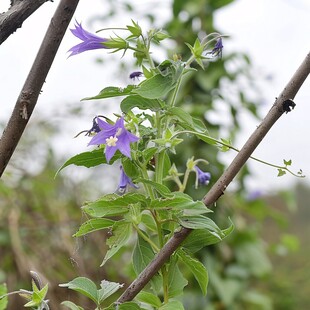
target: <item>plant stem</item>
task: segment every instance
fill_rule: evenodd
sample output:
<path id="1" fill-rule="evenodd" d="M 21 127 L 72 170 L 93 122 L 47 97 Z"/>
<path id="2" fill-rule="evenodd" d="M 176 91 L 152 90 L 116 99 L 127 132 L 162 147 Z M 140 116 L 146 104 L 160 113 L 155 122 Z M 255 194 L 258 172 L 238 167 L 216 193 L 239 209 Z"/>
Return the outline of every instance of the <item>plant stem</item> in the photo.
<path id="1" fill-rule="evenodd" d="M 144 233 L 134 222 L 133 225 L 135 228 L 138 234 L 147 242 L 152 246 L 155 251 L 155 252 L 159 252 L 160 250 L 160 248 L 146 235 Z"/>

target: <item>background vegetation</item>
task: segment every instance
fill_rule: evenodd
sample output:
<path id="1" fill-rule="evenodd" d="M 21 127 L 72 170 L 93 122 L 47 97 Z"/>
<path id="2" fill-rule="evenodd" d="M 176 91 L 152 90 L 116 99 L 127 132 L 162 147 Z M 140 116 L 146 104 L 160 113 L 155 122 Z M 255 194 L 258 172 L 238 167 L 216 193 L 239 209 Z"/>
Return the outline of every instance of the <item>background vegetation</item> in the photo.
<path id="1" fill-rule="evenodd" d="M 87 307 L 86 302 L 72 292 L 57 286 L 77 276 L 87 276 L 95 282 L 106 279 L 127 284 L 133 279 L 134 273 L 128 263 L 128 253 L 124 250 L 104 268 L 99 267 L 105 252 L 103 232 L 93 233 L 84 238 L 73 239 L 72 235 L 85 219 L 79 207 L 86 201 L 101 195 L 104 186 L 100 180 L 102 171 L 92 170 L 88 178 L 77 180 L 64 173 L 54 178 L 55 173 L 65 158 L 59 158 L 50 141 L 61 138 L 61 128 L 55 128 L 38 117 L 28 129 L 10 167 L 0 184 L 0 282 L 6 282 L 10 291 L 22 288 L 30 288 L 29 270 L 36 270 L 49 284 L 49 298 L 52 309 L 58 309 L 61 300 L 70 299 Z M 306 282 L 310 275 L 309 270 L 310 247 L 307 238 L 310 228 L 307 224 L 309 191 L 304 185 L 267 197 L 248 193 L 245 180 L 251 177 L 251 172 L 245 167 L 234 184 L 234 190 L 225 194 L 214 207 L 216 222 L 226 227 L 228 215 L 236 226 L 233 234 L 219 244 L 199 251 L 198 255 L 208 267 L 210 278 L 208 297 L 202 297 L 198 286 L 194 280 L 189 283 L 184 300 L 185 309 L 306 309 L 309 302 L 309 293 Z M 230 138 L 233 142 L 240 129 L 240 112 L 246 110 L 257 119 L 261 118 L 258 111 L 260 96 L 251 72 L 251 63 L 247 55 L 238 53 L 228 54 L 224 52 L 222 60 L 211 64 L 207 71 L 187 78 L 179 104 L 196 116 L 204 119 L 212 136 Z M 191 0 L 176 0 L 172 2 L 172 19 L 163 27 L 171 36 L 171 43 L 164 52 L 170 54 L 177 52 L 186 60 L 190 51 L 184 46 L 184 42 L 193 43 L 196 37 L 222 29 L 214 29 L 213 20 L 215 11 L 233 1 Z M 186 150 L 195 150 L 196 156 L 209 160 L 213 183 L 224 169 L 218 149 L 202 144 L 196 140 L 190 140 L 184 148 L 183 154 L 174 160 L 181 166 L 190 155 Z M 106 14 L 93 18 L 103 23 L 111 18 L 116 20 L 122 10 L 129 11 L 133 17 L 142 13 L 124 1 L 111 1 L 107 6 Z M 225 122 L 209 116 L 217 112 L 218 104 L 227 104 L 227 115 L 222 115 Z M 22 309 L 23 300 L 17 296 L 10 298 L 10 309 Z M 152 24 L 159 24 L 151 12 L 144 12 L 142 16 Z M 198 199 L 202 198 L 206 189 L 202 188 L 198 191 L 188 193 Z M 249 95 L 253 90 L 257 92 L 257 100 L 253 101 Z M 72 111 L 64 109 L 64 121 Z M 120 72 L 127 71 L 124 66 L 114 69 Z M 98 64 L 104 66 L 108 59 L 101 59 Z M 83 110 L 76 110 L 78 117 L 83 117 Z M 226 89 L 233 89 L 233 94 Z"/>

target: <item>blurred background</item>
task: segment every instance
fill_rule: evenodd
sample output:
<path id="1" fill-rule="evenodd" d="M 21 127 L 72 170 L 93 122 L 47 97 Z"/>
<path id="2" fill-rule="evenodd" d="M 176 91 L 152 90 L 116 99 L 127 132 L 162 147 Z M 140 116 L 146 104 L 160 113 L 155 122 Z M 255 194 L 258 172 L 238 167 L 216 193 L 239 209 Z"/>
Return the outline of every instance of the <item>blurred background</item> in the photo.
<path id="1" fill-rule="evenodd" d="M 80 209 L 84 202 L 116 189 L 118 182 L 114 175 L 115 167 L 101 166 L 91 169 L 70 166 L 54 179 L 55 172 L 69 158 L 87 150 L 88 137 L 73 138 L 77 133 L 91 127 L 92 119 L 97 114 L 112 115 L 118 108 L 119 100 L 79 102 L 81 98 L 97 94 L 102 88 L 113 85 L 122 87 L 130 83 L 128 74 L 138 69 L 129 55 L 110 54 L 103 50 L 92 51 L 68 58 L 67 50 L 80 42 L 68 30 L 61 45 L 27 130 L 0 183 L 0 282 L 6 282 L 10 291 L 22 288 L 30 288 L 29 270 L 37 270 L 50 285 L 49 298 L 54 309 L 59 308 L 59 302 L 66 299 L 78 300 L 78 296 L 57 286 L 80 275 L 88 276 L 99 284 L 102 279 L 130 283 L 133 276 L 131 267 L 120 268 L 126 264 L 126 253 L 122 253 L 105 269 L 99 267 L 105 252 L 102 232 L 90 234 L 87 238 L 75 239 L 71 237 L 85 219 Z M 159 62 L 176 52 L 186 60 L 190 53 L 183 42 L 193 43 L 195 39 L 216 30 L 231 37 L 224 40 L 223 58 L 197 74 L 187 78 L 179 104 L 198 117 L 203 118 L 213 136 L 231 139 L 239 149 L 259 123 L 309 51 L 308 43 L 310 3 L 305 0 L 287 1 L 247 0 L 183 0 L 159 1 L 93 0 L 81 1 L 74 18 L 91 32 L 108 27 L 122 27 L 135 19 L 145 31 L 151 27 L 163 28 L 172 36 L 162 48 L 154 46 L 154 58 Z M 276 169 L 250 161 L 217 204 L 213 218 L 223 227 L 227 226 L 227 217 L 230 216 L 236 226 L 234 233 L 221 244 L 201 251 L 199 256 L 209 268 L 210 278 L 208 298 L 202 297 L 194 280 L 190 282 L 185 298 L 185 309 L 306 309 L 310 301 L 310 289 L 307 283 L 310 275 L 309 218 L 309 178 L 299 179 L 289 175 L 278 178 Z M 59 1 L 46 3 L 0 46 L 0 83 L 1 97 L 0 128 L 2 132 L 30 68 L 50 20 Z M 255 152 L 255 156 L 281 166 L 283 159 L 293 161 L 292 170 L 297 172 L 301 168 L 306 176 L 310 175 L 309 156 L 310 142 L 305 133 L 309 131 L 310 99 L 310 83 L 308 79 L 294 100 L 297 105 L 294 111 L 282 117 Z M 182 145 L 186 151 L 173 160 L 181 170 L 186 159 L 194 155 L 209 160 L 214 183 L 234 156 L 233 152 L 220 152 L 216 149 L 191 140 Z M 23 300 L 16 296 L 10 298 L 9 309 L 22 309 Z M 189 190 L 189 194 L 201 200 L 207 189 L 196 192 Z M 7 10 L 10 1 L 1 1 L 0 12 Z M 85 300 L 79 300 L 86 307 L 90 307 Z"/>

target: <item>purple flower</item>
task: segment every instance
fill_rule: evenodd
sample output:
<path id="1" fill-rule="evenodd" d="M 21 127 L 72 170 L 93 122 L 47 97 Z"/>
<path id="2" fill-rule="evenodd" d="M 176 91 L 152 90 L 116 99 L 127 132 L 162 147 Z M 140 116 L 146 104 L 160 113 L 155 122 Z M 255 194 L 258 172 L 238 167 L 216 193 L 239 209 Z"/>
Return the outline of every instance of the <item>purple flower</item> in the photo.
<path id="1" fill-rule="evenodd" d="M 122 194 L 125 193 L 128 186 L 128 185 L 132 187 L 137 189 L 139 187 L 133 183 L 131 179 L 131 178 L 128 177 L 124 171 L 123 167 L 121 166 L 120 165 L 121 175 L 118 187 L 118 192 Z"/>
<path id="2" fill-rule="evenodd" d="M 100 132 L 97 133 L 91 140 L 88 145 L 97 145 L 104 144 L 106 145 L 105 150 L 105 156 L 108 163 L 118 149 L 123 155 L 131 159 L 130 148 L 130 144 L 139 140 L 139 138 L 127 130 L 124 125 L 124 118 L 122 117 L 118 119 L 114 125 L 112 125 L 104 121 L 97 117 L 97 122 L 100 128 Z"/>
<path id="3" fill-rule="evenodd" d="M 136 72 L 132 72 L 129 76 L 129 78 L 135 80 L 136 78 L 139 79 L 139 77 L 140 77 L 144 74 L 140 71 L 134 71 Z"/>
<path id="4" fill-rule="evenodd" d="M 251 191 L 246 198 L 249 201 L 253 201 L 258 199 L 262 197 L 263 195 L 263 194 L 261 190 L 253 190 L 255 191 Z"/>
<path id="5" fill-rule="evenodd" d="M 92 128 L 87 131 L 86 134 L 86 135 L 90 136 L 94 134 L 95 133 L 101 132 L 99 131 L 101 130 L 97 122 L 97 118 L 96 116 L 93 120 L 93 124 Z"/>
<path id="6" fill-rule="evenodd" d="M 218 56 L 220 59 L 222 56 L 222 50 L 224 46 L 223 46 L 222 42 L 222 38 L 220 37 L 216 42 L 215 46 L 210 53 L 213 55 L 211 56 Z"/>
<path id="7" fill-rule="evenodd" d="M 107 39 L 103 38 L 102 38 L 87 31 L 82 27 L 81 22 L 80 24 L 76 21 L 75 29 L 70 29 L 70 30 L 73 34 L 74 35 L 83 41 L 83 42 L 80 43 L 72 47 L 68 52 L 72 52 L 69 56 L 69 57 L 83 52 L 89 50 L 99 49 L 103 48 L 107 48 L 104 44 L 104 42 L 108 41 Z"/>
<path id="8" fill-rule="evenodd" d="M 196 175 L 196 188 L 199 182 L 200 185 L 208 185 L 210 181 L 211 178 L 211 174 L 208 172 L 204 172 L 199 168 L 196 166 L 195 165 Z"/>

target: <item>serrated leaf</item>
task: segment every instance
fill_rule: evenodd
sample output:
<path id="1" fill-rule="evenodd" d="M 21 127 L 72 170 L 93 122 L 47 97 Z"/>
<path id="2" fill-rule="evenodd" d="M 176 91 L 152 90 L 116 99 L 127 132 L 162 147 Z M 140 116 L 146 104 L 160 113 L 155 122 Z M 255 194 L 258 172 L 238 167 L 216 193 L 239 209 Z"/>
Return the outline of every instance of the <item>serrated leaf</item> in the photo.
<path id="1" fill-rule="evenodd" d="M 107 240 L 106 244 L 110 247 L 105 256 L 100 266 L 101 267 L 112 257 L 124 246 L 125 246 L 127 242 L 131 235 L 131 229 L 132 231 L 131 225 L 130 223 L 124 222 L 119 221 L 114 224 L 112 232 L 114 234 Z"/>
<path id="2" fill-rule="evenodd" d="M 100 283 L 101 289 L 98 290 L 98 299 L 99 303 L 100 303 L 116 292 L 119 288 L 123 287 L 123 284 L 121 284 L 104 280 Z"/>
<path id="3" fill-rule="evenodd" d="M 208 279 L 208 273 L 206 267 L 199 261 L 188 254 L 181 250 L 178 250 L 177 254 L 178 254 L 181 259 L 190 270 L 194 276 L 198 283 L 200 287 L 203 294 L 204 295 L 208 294 L 207 293 Z"/>
<path id="4" fill-rule="evenodd" d="M 83 98 L 82 100 L 86 100 L 101 99 L 115 97 L 122 96 L 126 96 L 130 94 L 136 87 L 135 85 L 129 85 L 125 88 L 115 87 L 113 86 L 102 89 L 98 95 L 90 97 Z"/>
<path id="5" fill-rule="evenodd" d="M 162 303 L 158 296 L 155 295 L 149 292 L 142 291 L 138 293 L 138 295 L 134 298 L 136 299 L 140 302 L 142 302 L 150 305 L 156 308 L 160 307 Z"/>
<path id="6" fill-rule="evenodd" d="M 97 218 L 95 219 L 91 219 L 82 224 L 79 229 L 73 236 L 74 237 L 79 237 L 95 231 L 112 227 L 115 222 L 115 221 L 109 219 L 101 218 Z"/>
<path id="7" fill-rule="evenodd" d="M 94 282 L 89 279 L 85 277 L 78 277 L 73 280 L 67 283 L 63 284 L 59 284 L 60 287 L 66 287 L 73 290 L 78 292 L 87 297 L 93 301 L 98 305 L 98 293 L 97 288 Z"/>
<path id="8" fill-rule="evenodd" d="M 127 213 L 130 205 L 138 202 L 145 203 L 146 199 L 144 195 L 137 193 L 127 193 L 121 196 L 114 194 L 108 194 L 93 202 L 90 202 L 84 205 L 82 208 L 83 211 L 93 217 L 97 217 L 112 216 L 121 215 Z"/>
<path id="9" fill-rule="evenodd" d="M 169 302 L 157 309 L 160 310 L 184 310 L 184 308 L 181 302 L 176 300 L 170 300 L 172 301 L 167 301 Z"/>
<path id="10" fill-rule="evenodd" d="M 182 247 L 186 248 L 189 252 L 194 253 L 205 247 L 209 245 L 215 244 L 219 242 L 229 235 L 232 231 L 233 231 L 234 227 L 232 223 L 228 228 L 221 230 L 221 234 L 220 236 L 217 234 L 205 229 L 194 230 L 185 240 L 182 244 Z"/>
<path id="11" fill-rule="evenodd" d="M 138 85 L 138 88 L 134 89 L 132 92 L 139 95 L 144 98 L 151 99 L 159 99 L 164 97 L 174 88 L 175 84 L 176 83 L 172 81 L 172 76 L 170 75 L 164 76 L 160 74 L 158 74 L 142 82 Z"/>
<path id="12" fill-rule="evenodd" d="M 83 310 L 85 309 L 77 305 L 70 301 L 65 301 L 60 304 L 67 307 L 71 310 Z"/>
<path id="13" fill-rule="evenodd" d="M 121 109 L 123 113 L 127 113 L 133 109 L 134 108 L 138 108 L 142 110 L 146 110 L 148 109 L 155 112 L 160 110 L 164 107 L 165 103 L 161 100 L 155 99 L 150 99 L 137 95 L 130 95 L 123 99 L 120 105 Z"/>

